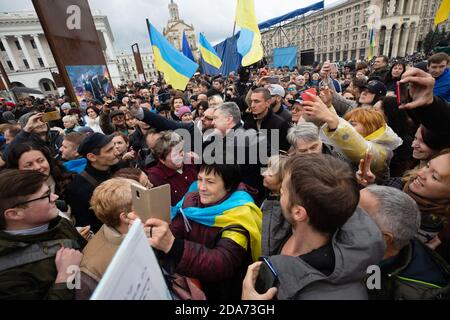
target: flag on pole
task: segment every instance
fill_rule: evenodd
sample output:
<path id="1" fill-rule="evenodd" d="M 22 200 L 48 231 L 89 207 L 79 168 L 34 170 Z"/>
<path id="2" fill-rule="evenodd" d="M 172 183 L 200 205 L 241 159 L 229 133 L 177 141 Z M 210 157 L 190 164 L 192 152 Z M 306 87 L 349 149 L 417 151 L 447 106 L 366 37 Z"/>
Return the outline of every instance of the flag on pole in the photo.
<path id="1" fill-rule="evenodd" d="M 236 24 L 241 27 L 240 34 L 237 44 L 238 51 L 242 56 L 242 66 L 248 66 L 257 62 L 263 58 L 263 50 L 261 42 L 261 35 L 258 26 L 254 6 L 254 0 L 237 0 L 236 20 Z"/>
<path id="2" fill-rule="evenodd" d="M 192 52 L 190 48 L 189 43 L 187 39 L 186 35 L 183 31 L 183 35 L 182 50 L 183 54 L 190 59 L 195 62 L 195 60 L 193 56 Z"/>
<path id="3" fill-rule="evenodd" d="M 147 22 L 154 58 L 155 65 L 157 70 L 164 73 L 164 78 L 167 83 L 172 85 L 174 89 L 184 90 L 190 79 L 198 68 L 197 64 L 185 56 L 174 47 L 165 39 L 163 35 L 158 32 L 147 20 Z"/>
<path id="4" fill-rule="evenodd" d="M 215 50 L 202 33 L 201 32 L 199 38 L 200 50 L 201 54 L 204 61 L 217 69 L 220 69 L 222 62 L 217 53 Z"/>
<path id="5" fill-rule="evenodd" d="M 369 43 L 369 48 L 368 59 L 370 60 L 372 59 L 374 55 L 375 41 L 374 33 L 374 29 L 372 28 L 370 32 Z"/>
<path id="6" fill-rule="evenodd" d="M 450 0 L 442 0 L 442 2 L 437 12 L 436 13 L 434 24 L 436 26 L 441 23 L 446 21 L 448 18 L 450 11 Z"/>

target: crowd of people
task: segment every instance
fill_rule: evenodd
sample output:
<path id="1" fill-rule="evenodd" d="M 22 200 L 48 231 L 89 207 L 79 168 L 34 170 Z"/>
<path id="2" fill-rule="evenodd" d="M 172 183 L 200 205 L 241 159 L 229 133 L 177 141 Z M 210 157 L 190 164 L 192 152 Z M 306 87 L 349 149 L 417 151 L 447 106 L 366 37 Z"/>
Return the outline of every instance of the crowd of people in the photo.
<path id="1" fill-rule="evenodd" d="M 185 277 L 209 300 L 332 299 L 440 299 L 450 297 L 450 60 L 446 53 L 437 53 L 425 60 L 418 54 L 403 60 L 377 56 L 372 63 L 360 62 L 340 65 L 326 61 L 311 68 L 243 68 L 226 76 L 209 76 L 196 73 L 184 91 L 175 90 L 162 81 L 123 84 L 102 101 L 90 98 L 74 103 L 68 96 L 19 99 L 17 103 L 3 99 L 0 104 L 0 299 L 89 299 L 100 281 L 134 220 L 139 217 L 132 206 L 132 183 L 148 188 L 170 184 L 172 217 L 170 223 L 154 218 L 143 221 L 149 244 L 154 250 L 165 273 Z M 78 266 L 81 273 L 81 289 L 67 287 L 69 266 Z M 366 285 L 370 266 L 379 266 L 381 287 L 371 289 Z M 60 120 L 46 121 L 46 114 L 57 110 Z M 268 266 L 274 277 L 263 277 Z"/>

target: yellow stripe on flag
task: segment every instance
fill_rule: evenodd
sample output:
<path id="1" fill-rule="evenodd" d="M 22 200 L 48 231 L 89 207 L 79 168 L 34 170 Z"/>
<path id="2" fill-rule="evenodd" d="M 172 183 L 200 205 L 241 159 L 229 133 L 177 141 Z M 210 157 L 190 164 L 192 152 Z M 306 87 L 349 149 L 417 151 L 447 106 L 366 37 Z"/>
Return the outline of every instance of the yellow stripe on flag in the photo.
<path id="1" fill-rule="evenodd" d="M 448 18 L 450 11 L 450 0 L 442 0 L 442 2 L 437 12 L 436 13 L 434 24 L 436 26 L 441 23 L 446 21 Z"/>
<path id="2" fill-rule="evenodd" d="M 220 69 L 222 62 L 218 57 L 204 47 L 200 46 L 200 51 L 203 59 L 209 64 L 218 69 Z"/>
<path id="3" fill-rule="evenodd" d="M 164 73 L 164 77 L 167 83 L 171 84 L 173 88 L 180 90 L 185 90 L 186 86 L 190 79 L 183 75 L 179 73 L 169 64 L 162 58 L 159 48 L 155 46 L 152 46 L 153 51 L 154 55 L 154 63 L 157 70 Z"/>

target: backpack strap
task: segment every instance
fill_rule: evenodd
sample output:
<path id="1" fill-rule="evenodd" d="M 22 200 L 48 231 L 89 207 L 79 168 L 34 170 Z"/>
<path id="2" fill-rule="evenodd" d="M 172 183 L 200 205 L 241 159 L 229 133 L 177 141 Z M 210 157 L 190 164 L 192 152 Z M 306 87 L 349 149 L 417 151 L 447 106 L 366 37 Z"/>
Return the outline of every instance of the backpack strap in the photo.
<path id="1" fill-rule="evenodd" d="M 5 256 L 0 257 L 0 272 L 5 270 L 32 263 L 40 261 L 46 259 L 55 257 L 58 250 L 62 247 L 75 249 L 79 249 L 81 248 L 77 241 L 70 239 L 60 239 L 58 240 L 53 240 L 35 243 L 30 245 L 23 249 L 20 249 Z"/>
<path id="2" fill-rule="evenodd" d="M 84 171 L 79 174 L 95 188 L 100 184 L 97 180 L 88 173 L 85 171 Z"/>

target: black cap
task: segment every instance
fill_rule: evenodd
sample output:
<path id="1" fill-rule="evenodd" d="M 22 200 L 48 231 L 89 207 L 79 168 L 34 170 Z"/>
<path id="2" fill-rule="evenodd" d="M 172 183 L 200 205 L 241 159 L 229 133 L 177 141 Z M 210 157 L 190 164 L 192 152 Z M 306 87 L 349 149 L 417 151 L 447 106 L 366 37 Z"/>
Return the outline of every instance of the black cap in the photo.
<path id="1" fill-rule="evenodd" d="M 100 149 L 107 145 L 107 144 L 111 142 L 114 137 L 114 135 L 108 135 L 108 136 L 101 133 L 95 133 L 85 138 L 78 148 L 78 152 L 81 156 L 86 157 L 87 154 L 90 153 L 96 149 Z"/>
<path id="2" fill-rule="evenodd" d="M 386 86 L 381 81 L 375 80 L 371 80 L 364 86 L 368 91 L 374 94 L 381 95 L 386 95 L 387 91 Z"/>

